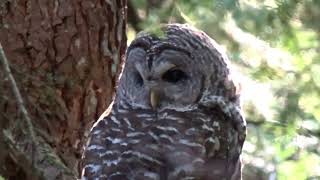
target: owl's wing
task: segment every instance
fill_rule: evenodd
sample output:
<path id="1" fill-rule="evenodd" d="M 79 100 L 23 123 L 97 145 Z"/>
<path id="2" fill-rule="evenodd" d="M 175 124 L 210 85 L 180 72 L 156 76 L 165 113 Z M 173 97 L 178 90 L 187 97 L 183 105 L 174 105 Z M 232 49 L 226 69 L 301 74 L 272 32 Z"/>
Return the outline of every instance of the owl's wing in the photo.
<path id="1" fill-rule="evenodd" d="M 241 161 L 240 156 L 242 149 L 243 144 L 246 136 L 246 122 L 240 107 L 239 105 L 229 101 L 227 101 L 221 96 L 209 96 L 200 100 L 200 104 L 208 109 L 214 110 L 218 109 L 223 115 L 225 120 L 231 121 L 231 126 L 232 124 L 233 129 L 225 131 L 228 133 L 222 135 L 228 136 L 223 138 L 219 137 L 212 137 L 211 147 L 212 148 L 207 148 L 211 146 L 207 146 L 206 145 L 206 149 L 208 156 L 209 160 L 211 169 L 221 169 L 222 166 L 226 167 L 225 172 L 230 175 L 229 179 L 241 179 Z M 226 139 L 227 143 L 228 152 L 226 160 L 219 158 L 214 155 L 216 150 L 213 146 L 217 146 L 217 142 L 222 139 Z M 216 111 L 211 113 L 216 114 Z M 207 173 L 211 175 L 211 172 Z M 212 120 L 215 122 L 215 119 Z"/>
<path id="2" fill-rule="evenodd" d="M 208 96 L 204 98 L 203 97 L 200 101 L 200 104 L 208 108 L 219 107 L 222 111 L 223 113 L 227 115 L 228 119 L 232 121 L 232 123 L 236 129 L 239 133 L 239 140 L 244 142 L 246 134 L 246 122 L 242 111 L 240 107 L 236 104 L 232 102 L 226 101 L 224 97 L 222 96 Z"/>

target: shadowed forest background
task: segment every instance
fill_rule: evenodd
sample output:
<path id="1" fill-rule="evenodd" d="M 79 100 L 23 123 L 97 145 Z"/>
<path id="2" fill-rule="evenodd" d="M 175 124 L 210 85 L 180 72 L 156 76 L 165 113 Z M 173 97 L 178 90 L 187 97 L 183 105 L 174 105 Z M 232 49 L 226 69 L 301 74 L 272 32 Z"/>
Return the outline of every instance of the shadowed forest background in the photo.
<path id="1" fill-rule="evenodd" d="M 205 32 L 223 46 L 234 66 L 240 73 L 239 77 L 243 84 L 243 106 L 248 126 L 248 132 L 242 155 L 244 166 L 243 180 L 266 179 L 320 179 L 320 15 L 320 1 L 316 0 L 166 0 L 90 1 L 75 0 L 69 2 L 22 0 L 0 1 L 0 41 L 10 64 L 10 68 L 31 120 L 32 130 L 21 110 L 11 86 L 10 80 L 4 70 L 5 65 L 1 62 L 0 81 L 0 179 L 71 179 L 79 174 L 79 162 L 88 131 L 94 122 L 107 107 L 111 100 L 120 64 L 119 60 L 124 55 L 126 44 L 131 42 L 139 31 L 144 30 L 157 33 L 161 24 L 178 22 L 190 24 Z"/>

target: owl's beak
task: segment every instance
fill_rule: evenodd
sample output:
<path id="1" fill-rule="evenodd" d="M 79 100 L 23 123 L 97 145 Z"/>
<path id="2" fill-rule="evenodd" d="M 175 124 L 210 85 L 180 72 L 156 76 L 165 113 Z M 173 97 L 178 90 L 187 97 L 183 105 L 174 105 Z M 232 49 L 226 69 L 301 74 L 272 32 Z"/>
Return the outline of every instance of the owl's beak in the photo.
<path id="1" fill-rule="evenodd" d="M 150 102 L 153 109 L 156 109 L 158 105 L 159 100 L 159 96 L 157 92 L 153 90 L 151 90 L 150 93 Z"/>

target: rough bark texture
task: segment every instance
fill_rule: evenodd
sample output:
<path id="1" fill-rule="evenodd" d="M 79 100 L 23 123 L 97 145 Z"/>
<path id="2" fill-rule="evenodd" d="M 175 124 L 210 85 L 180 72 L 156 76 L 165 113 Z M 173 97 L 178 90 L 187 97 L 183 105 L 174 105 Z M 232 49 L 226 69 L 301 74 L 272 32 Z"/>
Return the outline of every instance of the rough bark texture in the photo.
<path id="1" fill-rule="evenodd" d="M 11 87 L 0 65 L 0 81 L 0 174 L 9 179 L 72 179 L 79 175 L 78 163 L 81 156 L 87 133 L 92 124 L 107 107 L 111 100 L 115 83 L 115 79 L 119 66 L 121 57 L 124 53 L 126 45 L 125 29 L 126 25 L 126 0 L 72 0 L 68 1 L 50 0 L 13 0 L 0 2 L 0 40 L 10 64 L 10 68 L 19 88 L 32 121 L 36 136 L 36 142 L 32 142 L 24 121 L 12 92 Z"/>

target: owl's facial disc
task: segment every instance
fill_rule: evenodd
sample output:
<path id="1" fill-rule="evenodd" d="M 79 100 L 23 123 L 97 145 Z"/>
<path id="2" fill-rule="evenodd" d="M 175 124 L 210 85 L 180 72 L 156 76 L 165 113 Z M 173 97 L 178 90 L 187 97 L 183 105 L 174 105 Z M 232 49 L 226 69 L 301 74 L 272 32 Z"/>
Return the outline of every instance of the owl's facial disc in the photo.
<path id="1" fill-rule="evenodd" d="M 203 75 L 199 69 L 193 64 L 194 60 L 190 58 L 187 54 L 174 50 L 164 50 L 152 58 L 151 65 L 148 61 L 148 54 L 141 48 L 136 48 L 131 50 L 127 58 L 123 73 L 120 80 L 119 89 L 119 93 L 123 95 L 122 99 L 126 99 L 130 104 L 141 107 L 141 108 L 158 109 L 177 107 L 179 108 L 195 104 L 200 94 L 203 83 Z"/>
<path id="2" fill-rule="evenodd" d="M 161 99 L 164 95 L 163 91 L 165 86 L 169 83 L 178 83 L 178 82 L 188 78 L 186 74 L 183 71 L 176 68 L 176 65 L 168 62 L 164 62 L 166 63 L 162 63 L 153 70 L 156 71 L 151 74 L 156 74 L 156 77 L 152 76 L 153 75 L 148 76 L 145 80 L 145 84 L 147 87 L 147 89 L 150 89 L 150 103 L 153 109 L 157 109 L 157 108 L 160 102 L 161 104 Z"/>

